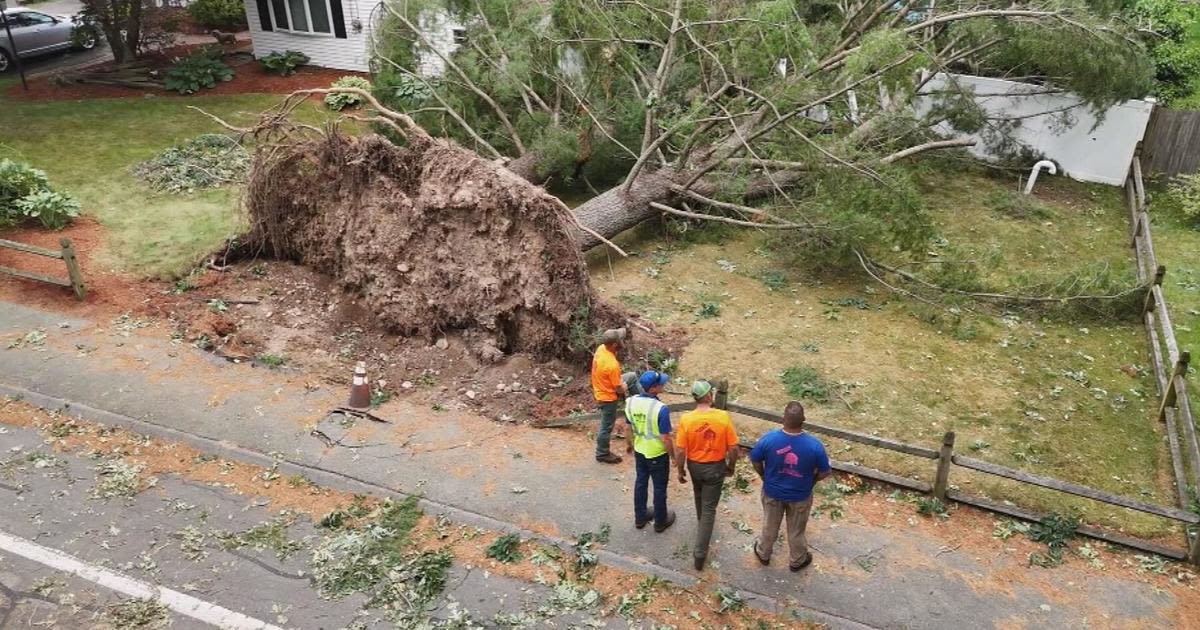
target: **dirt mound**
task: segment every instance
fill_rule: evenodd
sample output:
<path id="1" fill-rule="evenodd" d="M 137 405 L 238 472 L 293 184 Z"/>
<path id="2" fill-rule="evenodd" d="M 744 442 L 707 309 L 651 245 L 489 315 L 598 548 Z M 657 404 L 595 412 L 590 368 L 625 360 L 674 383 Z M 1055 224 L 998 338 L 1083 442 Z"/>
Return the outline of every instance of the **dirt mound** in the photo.
<path id="1" fill-rule="evenodd" d="M 316 141 L 270 145 L 257 151 L 246 196 L 252 223 L 249 246 L 277 258 L 293 260 L 331 276 L 345 289 L 361 295 L 382 326 L 395 333 L 430 338 L 452 330 L 464 331 L 478 354 L 493 361 L 512 351 L 564 357 L 568 353 L 571 330 L 592 330 L 587 314 L 596 312 L 585 266 L 567 210 L 544 192 L 494 164 L 448 142 L 416 139 L 403 148 L 380 136 L 349 137 L 332 130 Z"/>

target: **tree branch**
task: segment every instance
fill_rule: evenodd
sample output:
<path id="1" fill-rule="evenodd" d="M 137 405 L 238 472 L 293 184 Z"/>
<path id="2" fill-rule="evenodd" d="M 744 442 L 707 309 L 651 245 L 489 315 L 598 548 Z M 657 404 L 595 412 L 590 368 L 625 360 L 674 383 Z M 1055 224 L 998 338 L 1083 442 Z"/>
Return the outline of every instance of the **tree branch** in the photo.
<path id="1" fill-rule="evenodd" d="M 901 159 L 932 150 L 972 146 L 976 144 L 976 140 L 968 137 L 954 139 L 933 141 L 914 146 L 891 154 L 881 159 L 882 163 L 889 164 Z"/>

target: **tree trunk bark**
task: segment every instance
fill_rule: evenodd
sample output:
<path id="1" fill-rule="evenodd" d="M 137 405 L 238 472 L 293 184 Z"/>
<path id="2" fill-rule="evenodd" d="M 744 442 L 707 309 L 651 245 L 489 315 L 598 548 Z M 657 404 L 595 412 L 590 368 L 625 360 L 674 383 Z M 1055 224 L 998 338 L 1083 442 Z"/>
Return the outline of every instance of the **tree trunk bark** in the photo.
<path id="1" fill-rule="evenodd" d="M 536 185 L 540 185 L 543 183 L 536 180 L 536 170 L 538 158 L 538 154 L 534 152 L 528 152 L 523 155 L 510 161 L 506 164 L 506 168 L 510 171 L 528 181 Z"/>
<path id="2" fill-rule="evenodd" d="M 579 223 L 607 238 L 611 238 L 660 212 L 648 206 L 652 201 L 667 202 L 674 196 L 670 188 L 679 174 L 669 170 L 662 170 L 654 173 L 641 175 L 627 193 L 623 184 L 616 186 L 577 207 L 575 213 Z M 579 229 L 578 234 L 581 248 L 585 251 L 602 243 L 593 235 Z"/>

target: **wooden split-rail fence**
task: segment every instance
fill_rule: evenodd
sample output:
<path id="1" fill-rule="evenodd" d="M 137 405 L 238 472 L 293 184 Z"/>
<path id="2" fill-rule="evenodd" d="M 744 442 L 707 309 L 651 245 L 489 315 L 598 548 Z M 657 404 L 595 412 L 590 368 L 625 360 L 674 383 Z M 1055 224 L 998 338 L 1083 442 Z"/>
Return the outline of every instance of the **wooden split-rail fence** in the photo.
<path id="1" fill-rule="evenodd" d="M 931 461 L 933 466 L 929 480 L 915 479 L 852 463 L 831 459 L 831 466 L 836 470 L 933 496 L 943 501 L 950 500 L 1028 521 L 1041 521 L 1046 515 L 1004 502 L 999 502 L 952 489 L 950 482 L 954 467 L 968 470 L 1087 499 L 1108 505 L 1153 515 L 1189 526 L 1200 524 L 1200 515 L 1174 506 L 1161 506 L 1077 484 L 1019 470 L 955 453 L 955 432 L 945 432 L 941 445 L 935 448 L 903 442 L 806 420 L 804 429 L 816 434 L 895 452 Z M 1081 524 L 1076 531 L 1082 535 L 1200 565 L 1200 535 L 1196 536 L 1182 548 L 1163 545 L 1106 529 Z M 782 424 L 782 415 L 773 412 L 742 404 L 727 402 L 727 383 L 719 381 L 714 406 L 736 414 Z M 600 413 L 589 413 L 542 421 L 535 421 L 534 425 L 541 428 L 560 427 L 599 419 Z M 673 413 L 695 409 L 695 403 L 670 403 L 668 407 Z M 753 444 L 744 441 L 739 445 L 746 450 L 752 448 Z"/>
<path id="2" fill-rule="evenodd" d="M 1171 321 L 1170 310 L 1162 288 L 1167 268 L 1156 259 L 1151 230 L 1151 218 L 1147 201 L 1140 157 L 1135 155 L 1126 184 L 1126 199 L 1131 218 L 1131 246 L 1135 252 L 1138 280 L 1148 286 L 1143 304 L 1142 317 L 1147 333 L 1151 363 L 1159 396 L 1158 420 L 1163 423 L 1168 441 L 1179 508 L 1188 508 L 1200 490 L 1200 444 L 1188 393 L 1188 380 L 1190 352 L 1179 347 Z"/>
<path id="3" fill-rule="evenodd" d="M 0 239 L 0 249 L 7 249 L 38 256 L 64 260 L 68 278 L 63 279 L 42 274 L 8 267 L 0 266 L 0 274 L 8 275 L 55 285 L 72 289 L 77 299 L 82 301 L 86 296 L 86 287 L 79 266 L 75 251 L 69 239 L 64 237 L 60 241 L 60 250 L 56 251 L 9 240 Z"/>

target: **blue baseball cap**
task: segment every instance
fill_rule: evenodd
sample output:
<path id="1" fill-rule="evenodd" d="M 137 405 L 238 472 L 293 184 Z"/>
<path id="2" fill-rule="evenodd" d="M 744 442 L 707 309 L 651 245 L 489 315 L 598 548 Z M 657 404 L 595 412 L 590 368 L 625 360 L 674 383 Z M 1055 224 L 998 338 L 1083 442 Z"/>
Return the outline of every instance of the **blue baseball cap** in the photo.
<path id="1" fill-rule="evenodd" d="M 649 391 L 652 387 L 661 386 L 665 386 L 670 380 L 669 375 L 652 370 L 648 370 L 641 375 L 638 382 L 644 391 Z"/>

